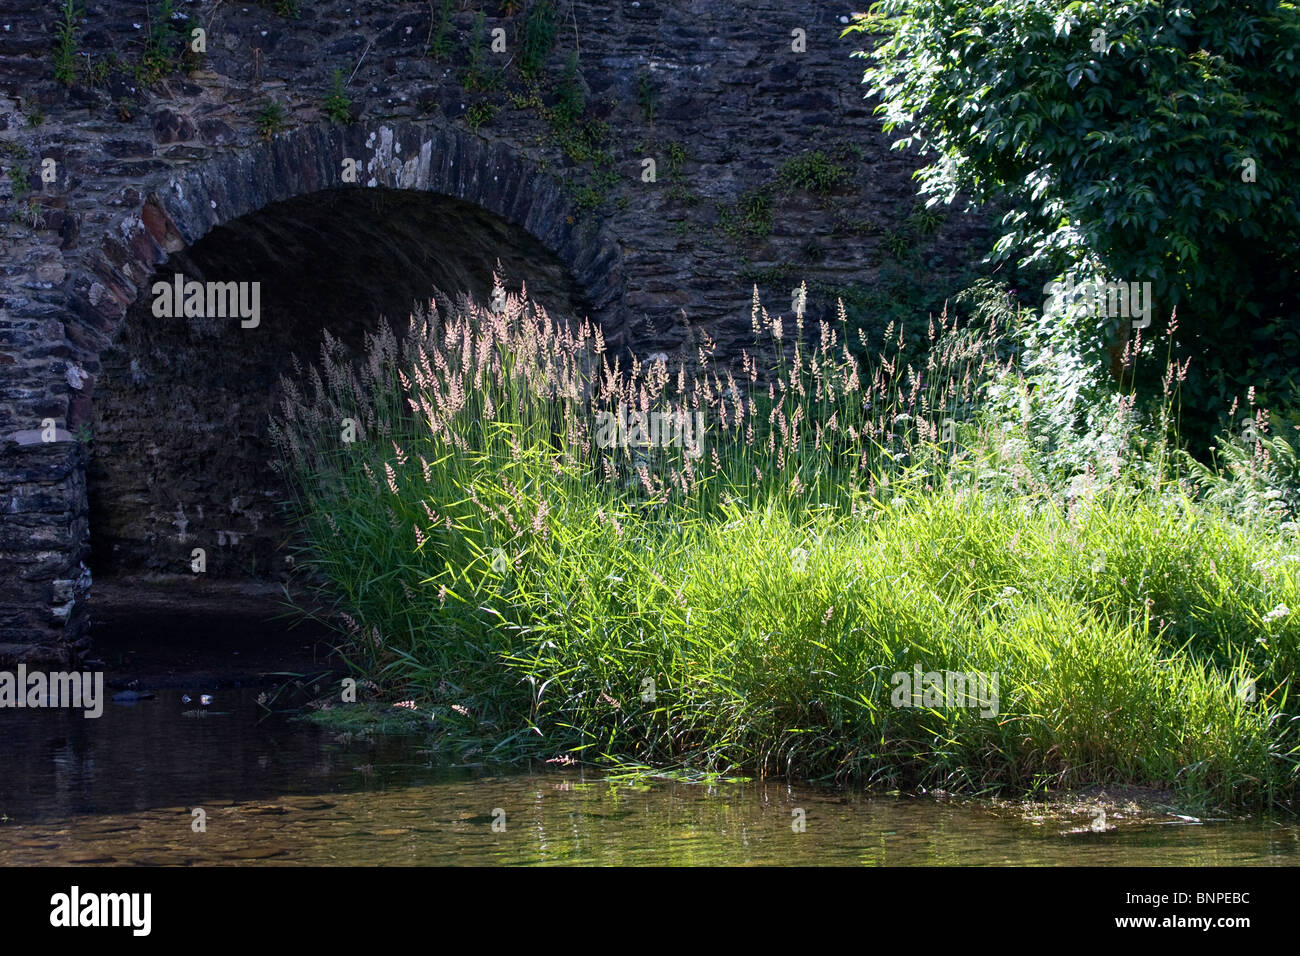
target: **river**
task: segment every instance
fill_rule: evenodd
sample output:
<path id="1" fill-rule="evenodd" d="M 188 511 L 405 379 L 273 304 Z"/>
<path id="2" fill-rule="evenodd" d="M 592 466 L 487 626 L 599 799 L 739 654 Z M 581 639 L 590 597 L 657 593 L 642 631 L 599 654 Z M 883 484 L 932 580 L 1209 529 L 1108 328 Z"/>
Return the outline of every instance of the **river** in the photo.
<path id="1" fill-rule="evenodd" d="M 1197 822 L 1165 813 L 1133 819 L 1111 811 L 1108 832 L 1091 832 L 1087 815 L 1062 819 L 984 800 L 867 794 L 855 789 L 775 781 L 698 784 L 674 779 L 629 781 L 578 768 L 449 766 L 426 751 L 420 738 L 359 738 L 288 719 L 288 714 L 258 704 L 259 687 L 216 690 L 210 708 L 196 706 L 198 688 L 176 688 L 130 705 L 110 704 L 99 719 L 84 719 L 78 711 L 7 710 L 0 715 L 0 865 L 45 864 L 190 865 L 213 864 L 547 864 L 1146 865 L 1295 865 L 1300 862 L 1300 827 L 1290 820 L 1263 818 Z"/>

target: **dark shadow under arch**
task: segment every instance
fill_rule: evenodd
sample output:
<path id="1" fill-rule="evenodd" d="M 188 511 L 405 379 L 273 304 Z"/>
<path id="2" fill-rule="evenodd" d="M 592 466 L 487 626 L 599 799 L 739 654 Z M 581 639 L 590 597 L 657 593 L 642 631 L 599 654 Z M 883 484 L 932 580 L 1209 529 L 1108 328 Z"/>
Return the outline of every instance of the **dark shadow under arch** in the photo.
<path id="1" fill-rule="evenodd" d="M 355 348 L 381 315 L 404 322 L 413 302 L 427 300 L 433 288 L 485 298 L 498 259 L 509 287 L 526 281 L 530 295 L 554 314 L 592 317 L 614 338 L 621 326 L 623 281 L 618 245 L 593 222 L 580 222 L 559 185 L 510 151 L 456 131 L 401 125 L 374 130 L 310 128 L 277 138 L 256 151 L 229 154 L 176 175 L 149 192 L 139 214 L 105 242 L 74 286 L 69 338 L 89 379 L 69 403 L 69 427 L 91 424 L 95 435 L 88 472 L 90 566 L 97 577 L 187 572 L 193 547 L 205 548 L 210 578 L 278 577 L 284 572 L 289 534 L 283 519 L 283 488 L 269 467 L 266 419 L 290 355 L 315 356 L 324 328 Z M 151 287 L 179 273 L 190 280 L 259 283 L 262 313 L 257 329 L 242 329 L 238 318 L 160 318 L 153 315 Z M 351 185 L 338 182 L 343 157 L 361 158 L 362 181 Z"/>
<path id="2" fill-rule="evenodd" d="M 557 181 L 506 145 L 489 142 L 462 130 L 409 122 L 365 127 L 304 126 L 249 149 L 230 152 L 144 185 L 142 206 L 93 248 L 83 268 L 69 279 L 67 337 L 70 359 L 88 377 L 82 389 L 69 389 L 68 427 L 72 430 L 89 421 L 101 355 L 113 341 L 128 309 L 147 293 L 157 267 L 219 227 L 280 202 L 337 189 L 369 191 L 377 187 L 441 195 L 479 206 L 535 239 L 567 270 L 591 319 L 603 328 L 608 342 L 619 344 L 628 321 L 623 301 L 625 284 L 620 246 L 599 221 L 581 215 Z M 346 159 L 357 161 L 357 183 L 343 182 Z"/>

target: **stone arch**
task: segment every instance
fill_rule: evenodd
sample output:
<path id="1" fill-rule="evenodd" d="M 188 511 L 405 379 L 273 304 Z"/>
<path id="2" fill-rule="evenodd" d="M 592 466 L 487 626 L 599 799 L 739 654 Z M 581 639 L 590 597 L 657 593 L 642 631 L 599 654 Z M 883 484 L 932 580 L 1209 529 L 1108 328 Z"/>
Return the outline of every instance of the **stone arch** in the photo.
<path id="1" fill-rule="evenodd" d="M 158 267 L 170 254 L 186 249 L 215 228 L 272 204 L 340 186 L 344 158 L 361 159 L 357 188 L 376 187 L 431 192 L 463 200 L 490 211 L 534 236 L 568 268 L 607 338 L 617 341 L 628 321 L 622 299 L 626 284 L 618 241 L 600 225 L 583 219 L 558 182 L 505 144 L 488 142 L 461 129 L 395 122 L 374 128 L 310 126 L 280 134 L 254 148 L 222 154 L 206 162 L 181 169 L 145 193 L 139 209 L 123 219 L 89 256 L 81 275 L 70 280 L 67 330 L 69 398 L 66 421 L 70 431 L 88 423 L 99 354 L 108 346 L 127 312 Z"/>
<path id="2" fill-rule="evenodd" d="M 123 328 L 130 310 L 146 298 L 157 271 L 217 230 L 271 207 L 330 190 L 376 188 L 445 197 L 482 209 L 529 235 L 563 265 L 580 293 L 588 316 L 616 341 L 627 324 L 624 301 L 625 282 L 620 245 L 601 223 L 583 218 L 555 179 L 506 144 L 489 142 L 463 130 L 419 123 L 389 123 L 372 126 L 296 128 L 263 142 L 149 176 L 128 199 L 132 209 L 98 237 L 81 236 L 80 250 L 65 254 L 63 342 L 50 356 L 41 413 L 60 420 L 57 441 L 44 441 L 35 433 L 11 436 L 2 460 L 5 486 L 27 489 L 33 506 L 52 516 L 36 537 L 23 523 L 6 520 L 25 569 L 0 598 L 0 657 L 17 655 L 36 660 L 47 651 L 57 660 L 84 643 L 89 576 L 91 530 L 87 475 L 90 456 L 74 435 L 93 421 L 95 386 L 103 370 L 101 360 Z M 361 160 L 357 184 L 342 183 L 343 158 Z"/>

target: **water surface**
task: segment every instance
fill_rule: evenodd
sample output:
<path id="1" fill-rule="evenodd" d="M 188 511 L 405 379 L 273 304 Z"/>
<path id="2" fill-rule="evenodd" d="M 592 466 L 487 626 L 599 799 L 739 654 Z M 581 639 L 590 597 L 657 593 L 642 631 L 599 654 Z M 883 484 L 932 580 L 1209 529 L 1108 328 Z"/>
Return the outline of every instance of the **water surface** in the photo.
<path id="1" fill-rule="evenodd" d="M 1192 825 L 1170 818 L 1137 823 L 1120 818 L 1113 832 L 1064 834 L 1064 830 L 1087 826 L 1089 818 L 1039 820 L 973 800 L 868 796 L 853 790 L 769 781 L 707 785 L 668 780 L 631 785 L 577 769 L 510 771 L 481 767 L 450 767 L 434 761 L 417 738 L 378 738 L 368 741 L 284 719 L 257 704 L 260 689 L 227 689 L 206 709 L 182 704 L 180 689 L 129 706 L 109 705 L 97 721 L 69 711 L 0 711 L 0 865 L 51 864 L 624 864 L 946 865 L 951 864 L 1295 865 L 1300 862 L 1300 826 L 1268 818 Z M 206 832 L 196 832 L 194 809 L 202 809 Z"/>

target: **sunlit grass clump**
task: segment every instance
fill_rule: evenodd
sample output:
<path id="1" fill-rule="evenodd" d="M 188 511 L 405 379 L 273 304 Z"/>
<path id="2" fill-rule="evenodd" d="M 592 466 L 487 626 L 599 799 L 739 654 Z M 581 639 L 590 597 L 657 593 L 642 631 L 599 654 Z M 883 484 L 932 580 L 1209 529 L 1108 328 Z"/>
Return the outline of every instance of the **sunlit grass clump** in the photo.
<path id="1" fill-rule="evenodd" d="M 524 297 L 498 292 L 491 311 L 465 301 L 415 316 L 403 339 L 383 325 L 356 366 L 328 336 L 319 366 L 288 382 L 274 433 L 306 538 L 304 561 L 337 608 L 337 621 L 359 667 L 392 691 L 495 743 L 498 755 L 530 754 L 703 771 L 733 770 L 981 792 L 1116 782 L 1178 789 L 1187 802 L 1276 806 L 1296 793 L 1297 742 L 1290 686 L 1300 655 L 1300 551 L 1294 527 L 1245 519 L 1193 495 L 1193 486 L 1132 465 L 1130 441 L 1110 442 L 1066 490 L 1043 483 L 1020 433 L 980 411 L 1013 374 L 992 359 L 991 334 L 933 321 L 927 349 L 910 365 L 900 334 L 870 363 L 858 357 L 845 322 L 782 321 L 753 303 L 754 346 L 730 370 L 716 367 L 707 342 L 670 365 L 665 356 L 626 367 L 609 357 L 598 329 L 556 322 Z M 997 698 L 980 706 L 898 697 L 896 674 L 920 672 L 995 676 Z M 667 428 L 654 448 L 611 440 L 609 422 L 639 413 L 705 429 Z"/>

